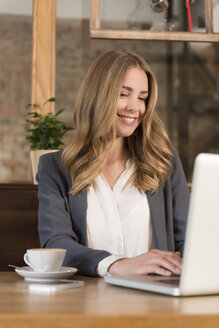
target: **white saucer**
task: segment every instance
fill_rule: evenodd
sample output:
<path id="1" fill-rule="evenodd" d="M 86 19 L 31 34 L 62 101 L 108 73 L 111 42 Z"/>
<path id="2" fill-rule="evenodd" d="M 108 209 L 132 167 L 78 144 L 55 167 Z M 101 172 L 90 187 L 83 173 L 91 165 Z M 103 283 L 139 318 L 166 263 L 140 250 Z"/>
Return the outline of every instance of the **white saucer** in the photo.
<path id="1" fill-rule="evenodd" d="M 32 271 L 30 267 L 26 266 L 21 268 L 16 268 L 15 270 L 20 276 L 24 277 L 24 279 L 28 281 L 45 282 L 57 281 L 57 280 L 66 278 L 73 275 L 74 274 L 78 271 L 76 268 L 70 267 L 60 267 L 62 268 L 58 271 L 50 272 L 36 272 Z"/>

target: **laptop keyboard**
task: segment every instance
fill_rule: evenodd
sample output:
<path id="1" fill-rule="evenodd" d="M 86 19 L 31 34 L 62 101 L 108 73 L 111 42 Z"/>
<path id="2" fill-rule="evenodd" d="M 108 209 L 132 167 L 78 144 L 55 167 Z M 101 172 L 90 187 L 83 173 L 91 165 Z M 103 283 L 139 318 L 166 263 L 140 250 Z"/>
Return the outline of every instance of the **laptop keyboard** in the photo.
<path id="1" fill-rule="evenodd" d="M 159 282 L 166 284 L 169 284 L 173 286 L 178 286 L 180 281 L 180 279 L 178 278 L 174 279 L 161 279 L 156 281 Z"/>

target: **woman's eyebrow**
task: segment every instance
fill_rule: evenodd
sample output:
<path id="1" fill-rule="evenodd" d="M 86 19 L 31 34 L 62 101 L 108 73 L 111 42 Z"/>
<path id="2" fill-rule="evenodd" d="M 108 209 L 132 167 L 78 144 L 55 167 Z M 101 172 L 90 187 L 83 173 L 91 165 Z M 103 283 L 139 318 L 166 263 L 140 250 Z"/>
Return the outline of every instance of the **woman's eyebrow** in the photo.
<path id="1" fill-rule="evenodd" d="M 128 91 L 133 91 L 133 88 L 126 86 L 122 86 L 122 88 L 127 90 Z M 150 93 L 146 90 L 143 90 L 139 93 L 143 94 L 147 94 Z"/>

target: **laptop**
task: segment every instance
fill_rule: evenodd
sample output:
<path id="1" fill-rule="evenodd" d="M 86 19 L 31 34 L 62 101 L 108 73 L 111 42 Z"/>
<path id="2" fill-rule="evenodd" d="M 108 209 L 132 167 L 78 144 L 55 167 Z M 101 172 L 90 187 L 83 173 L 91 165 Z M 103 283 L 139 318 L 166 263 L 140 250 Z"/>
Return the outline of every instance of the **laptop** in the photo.
<path id="1" fill-rule="evenodd" d="M 201 153 L 196 157 L 194 168 L 191 194 L 189 207 L 185 241 L 182 272 L 180 277 L 166 277 L 155 275 L 111 276 L 105 276 L 104 281 L 110 284 L 119 286 L 132 288 L 169 295 L 176 296 L 209 295 L 219 293 L 219 155 L 215 154 L 209 154 Z"/>

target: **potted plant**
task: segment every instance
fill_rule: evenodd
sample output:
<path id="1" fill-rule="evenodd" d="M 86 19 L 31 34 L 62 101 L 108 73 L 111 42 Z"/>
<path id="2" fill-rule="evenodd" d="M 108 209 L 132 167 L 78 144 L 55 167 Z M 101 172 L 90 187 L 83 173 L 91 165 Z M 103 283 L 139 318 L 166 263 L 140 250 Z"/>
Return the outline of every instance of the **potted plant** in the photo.
<path id="1" fill-rule="evenodd" d="M 57 151 L 62 144 L 63 146 L 62 138 L 66 132 L 73 129 L 72 127 L 67 125 L 65 122 L 62 121 L 57 117 L 65 110 L 63 109 L 58 110 L 55 114 L 51 112 L 44 114 L 44 109 L 47 104 L 57 100 L 54 98 L 50 98 L 41 106 L 34 104 L 28 104 L 25 108 L 26 112 L 26 116 L 25 120 L 27 124 L 26 125 L 25 129 L 27 133 L 26 139 L 30 143 L 31 151 L 30 153 L 31 157 L 32 172 L 34 179 L 34 183 L 36 184 L 35 178 L 37 171 L 38 167 L 39 157 L 44 153 Z"/>

